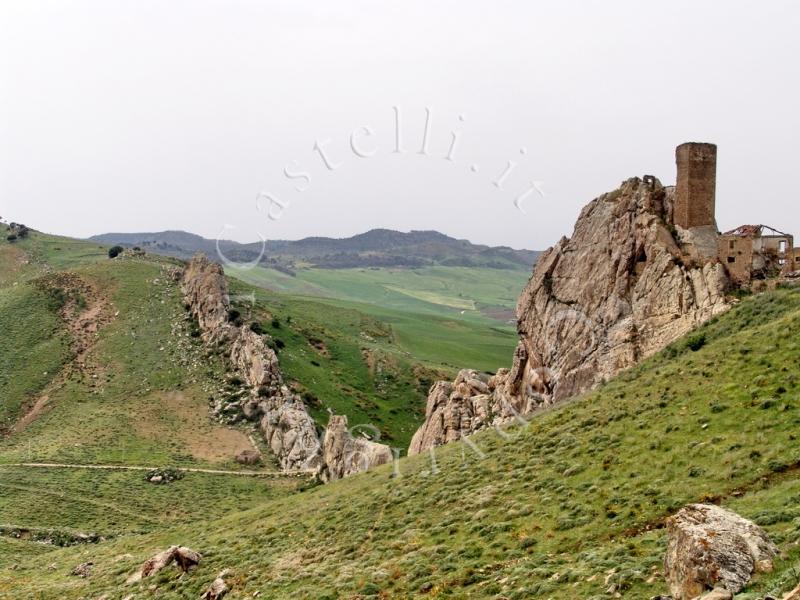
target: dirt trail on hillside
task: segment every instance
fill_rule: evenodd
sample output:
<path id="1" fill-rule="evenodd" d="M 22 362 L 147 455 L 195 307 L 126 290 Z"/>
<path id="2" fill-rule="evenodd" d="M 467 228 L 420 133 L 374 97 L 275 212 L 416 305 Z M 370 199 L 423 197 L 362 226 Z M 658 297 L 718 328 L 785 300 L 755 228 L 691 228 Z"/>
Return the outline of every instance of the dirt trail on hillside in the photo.
<path id="1" fill-rule="evenodd" d="M 124 465 L 74 464 L 70 463 L 0 463 L 0 470 L 4 467 L 57 469 L 119 470 L 124 471 L 150 471 L 158 468 L 151 466 Z M 183 467 L 176 467 L 175 470 L 186 473 L 198 473 L 228 475 L 251 477 L 289 477 L 312 476 L 317 472 L 312 470 L 278 471 L 227 470 L 205 468 Z"/>
<path id="2" fill-rule="evenodd" d="M 72 357 L 56 375 L 35 400 L 28 404 L 23 415 L 6 434 L 12 435 L 23 430 L 34 421 L 49 405 L 51 395 L 72 377 L 87 378 L 91 381 L 98 380 L 102 377 L 102 368 L 91 360 L 90 352 L 96 343 L 99 329 L 114 319 L 109 299 L 96 285 L 74 273 L 64 272 L 47 275 L 36 281 L 36 285 L 44 291 L 52 294 L 63 303 L 59 313 L 71 337 L 70 350 Z"/>

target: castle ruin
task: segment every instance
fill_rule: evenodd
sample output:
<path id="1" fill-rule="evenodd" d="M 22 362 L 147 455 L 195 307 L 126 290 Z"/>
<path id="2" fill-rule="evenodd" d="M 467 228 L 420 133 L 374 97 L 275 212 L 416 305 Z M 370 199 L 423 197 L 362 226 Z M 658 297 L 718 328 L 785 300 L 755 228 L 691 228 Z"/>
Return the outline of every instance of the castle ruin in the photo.
<path id="1" fill-rule="evenodd" d="M 795 248 L 793 236 L 766 225 L 744 225 L 720 235 L 715 218 L 715 201 L 717 148 L 715 144 L 690 142 L 679 145 L 676 149 L 677 174 L 674 201 L 672 209 L 672 220 L 682 246 L 692 258 L 704 261 L 718 261 L 724 265 L 732 282 L 741 287 L 748 287 L 756 280 L 773 280 L 783 277 L 800 277 L 800 248 Z"/>
<path id="2" fill-rule="evenodd" d="M 715 144 L 690 142 L 679 145 L 676 149 L 677 174 L 673 218 L 675 225 L 687 230 L 699 227 L 712 227 L 716 232 L 715 209 L 716 165 L 717 148 Z"/>

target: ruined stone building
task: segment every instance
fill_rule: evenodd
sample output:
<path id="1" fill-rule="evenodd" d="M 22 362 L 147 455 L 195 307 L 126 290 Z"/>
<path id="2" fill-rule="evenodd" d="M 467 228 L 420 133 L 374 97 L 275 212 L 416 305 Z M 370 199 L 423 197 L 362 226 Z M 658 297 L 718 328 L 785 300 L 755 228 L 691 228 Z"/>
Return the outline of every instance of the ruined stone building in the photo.
<path id="1" fill-rule="evenodd" d="M 569 399 L 589 390 L 660 350 L 731 307 L 733 299 L 728 292 L 732 286 L 759 288 L 775 285 L 783 278 L 800 277 L 800 250 L 793 247 L 793 237 L 765 225 L 745 226 L 720 235 L 715 218 L 717 146 L 706 143 L 687 143 L 676 147 L 677 185 L 664 187 L 654 175 L 627 179 L 619 187 L 592 200 L 580 212 L 571 237 L 564 237 L 542 253 L 517 304 L 517 332 L 520 338 L 509 369 L 499 369 L 492 377 L 473 369 L 462 369 L 454 381 L 437 381 L 428 392 L 425 421 L 412 438 L 408 454 L 418 454 L 486 428 L 508 425 L 519 417 Z"/>
<path id="2" fill-rule="evenodd" d="M 715 217 L 716 148 L 714 144 L 689 142 L 676 147 L 677 178 L 674 203 L 672 209 L 672 219 L 682 246 L 692 258 L 706 261 L 716 259 L 723 264 L 732 282 L 740 286 L 748 286 L 755 280 L 763 280 L 796 275 L 800 270 L 800 249 L 794 248 L 793 236 L 766 225 L 744 225 L 723 234 L 718 233 Z"/>
<path id="3" fill-rule="evenodd" d="M 719 258 L 725 265 L 732 280 L 740 285 L 747 284 L 754 279 L 770 279 L 800 270 L 800 253 L 796 254 L 793 245 L 793 236 L 784 233 L 765 225 L 743 225 L 719 236 Z"/>

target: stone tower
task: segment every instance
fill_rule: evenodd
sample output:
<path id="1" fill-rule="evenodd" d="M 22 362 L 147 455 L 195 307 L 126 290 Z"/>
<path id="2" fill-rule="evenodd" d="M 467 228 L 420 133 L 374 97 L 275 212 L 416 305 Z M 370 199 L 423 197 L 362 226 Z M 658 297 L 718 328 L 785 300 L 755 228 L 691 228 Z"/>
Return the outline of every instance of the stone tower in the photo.
<path id="1" fill-rule="evenodd" d="M 700 227 L 712 227 L 716 233 L 715 208 L 716 161 L 717 148 L 715 144 L 707 143 L 687 142 L 676 147 L 677 178 L 673 216 L 674 224 L 684 229 Z"/>

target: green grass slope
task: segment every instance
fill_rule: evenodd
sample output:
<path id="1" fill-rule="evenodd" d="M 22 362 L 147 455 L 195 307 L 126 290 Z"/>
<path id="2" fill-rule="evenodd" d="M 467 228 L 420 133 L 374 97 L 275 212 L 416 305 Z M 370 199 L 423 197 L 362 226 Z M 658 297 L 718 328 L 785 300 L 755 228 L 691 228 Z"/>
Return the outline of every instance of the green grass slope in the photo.
<path id="1" fill-rule="evenodd" d="M 44 388 L 53 375 L 59 371 L 68 357 L 68 344 L 65 334 L 61 329 L 57 313 L 50 298 L 33 284 L 23 283 L 23 285 L 0 287 L 0 329 L 2 340 L 0 346 L 0 432 L 10 428 L 20 415 L 26 400 Z"/>
<path id="2" fill-rule="evenodd" d="M 125 533 L 157 530 L 171 523 L 229 513 L 293 491 L 303 481 L 266 479 L 227 474 L 190 473 L 171 486 L 156 486 L 145 481 L 146 472 L 20 467 L 15 463 L 63 463 L 79 465 L 166 466 L 241 471 L 233 456 L 240 450 L 252 447 L 246 427 L 224 427 L 211 420 L 207 401 L 223 380 L 223 367 L 216 356 L 206 356 L 192 339 L 177 286 L 164 276 L 171 263 L 162 259 L 107 259 L 107 250 L 88 243 L 34 233 L 12 245 L 0 244 L 0 403 L 0 564 L 8 564 L 21 556 L 49 548 L 30 539 L 51 539 L 64 544 L 79 533 L 110 537 Z M 91 285 L 105 308 L 107 324 L 101 326 L 86 354 L 76 358 L 72 335 L 60 309 L 66 296 L 77 293 L 59 286 L 76 279 Z M 44 394 L 47 398 L 36 418 L 20 431 L 10 431 L 12 425 Z M 89 298 L 82 298 L 82 307 L 88 307 Z"/>
<path id="3" fill-rule="evenodd" d="M 517 336 L 511 328 L 496 325 L 486 319 L 477 322 L 443 317 L 429 313 L 416 313 L 362 302 L 291 295 L 252 287 L 231 279 L 231 291 L 234 305 L 246 320 L 258 322 L 274 339 L 283 372 L 295 391 L 302 395 L 320 425 L 327 424 L 328 410 L 347 415 L 351 424 L 371 424 L 381 431 L 383 440 L 405 449 L 424 416 L 425 398 L 433 380 L 453 377 L 461 364 L 491 372 L 507 364 L 516 344 Z"/>
<path id="4" fill-rule="evenodd" d="M 62 463 L 79 465 L 164 466 L 242 471 L 233 458 L 239 450 L 251 447 L 250 436 L 263 446 L 252 425 L 223 426 L 210 419 L 209 400 L 232 392 L 222 357 L 202 347 L 185 312 L 178 286 L 168 275 L 176 261 L 157 257 L 108 259 L 106 248 L 95 244 L 32 232 L 29 238 L 12 244 L 0 241 L 0 461 L 0 566 L 53 549 L 35 540 L 69 543 L 80 533 L 108 538 L 158 531 L 170 525 L 222 517 L 288 494 L 306 485 L 305 480 L 245 477 L 233 474 L 190 473 L 169 487 L 146 483 L 143 471 L 23 467 L 19 463 Z M 328 409 L 348 415 L 351 423 L 377 425 L 385 441 L 404 449 L 423 416 L 425 395 L 433 379 L 451 376 L 456 365 L 473 359 L 489 371 L 506 362 L 515 338 L 507 329 L 370 306 L 370 312 L 351 302 L 293 297 L 231 281 L 234 302 L 244 317 L 257 322 L 275 338 L 287 381 L 305 398 L 322 427 L 328 420 Z M 62 287 L 69 279 L 88 283 L 102 302 L 105 319 L 84 357 L 76 358 L 73 337 L 60 311 L 65 297 L 76 294 Z M 43 396 L 47 398 L 36 418 L 20 431 L 9 433 L 11 426 Z M 435 335 L 435 341 L 417 340 L 419 331 Z M 77 312 L 91 303 L 83 296 Z"/>
<path id="5" fill-rule="evenodd" d="M 54 598 L 133 597 L 196 598 L 222 568 L 234 568 L 232 598 L 264 597 L 271 598 L 604 598 L 615 595 L 639 599 L 665 591 L 661 566 L 665 545 L 663 519 L 690 501 L 716 501 L 763 525 L 785 553 L 772 574 L 755 580 L 740 598 L 751 600 L 767 592 L 776 594 L 795 585 L 800 571 L 800 468 L 798 377 L 800 373 L 800 292 L 781 290 L 743 300 L 739 306 L 597 390 L 501 433 L 492 429 L 435 451 L 435 463 L 427 453 L 348 479 L 265 502 L 249 509 L 200 523 L 185 522 L 149 534 L 120 536 L 100 544 L 20 556 L 14 569 L 0 569 L 0 588 L 9 597 Z M 205 554 L 198 569 L 184 578 L 170 569 L 140 584 L 126 586 L 123 581 L 149 556 L 175 542 L 187 545 Z M 68 576 L 69 569 L 88 559 L 95 563 L 94 575 L 86 580 Z"/>
<path id="6" fill-rule="evenodd" d="M 294 277 L 276 270 L 259 267 L 250 269 L 232 268 L 229 273 L 253 285 L 294 295 L 327 297 L 420 314 L 433 315 L 485 325 L 497 325 L 513 319 L 517 299 L 530 274 L 529 270 L 435 266 L 420 268 L 360 268 L 331 270 L 311 267 L 298 269 Z"/>

